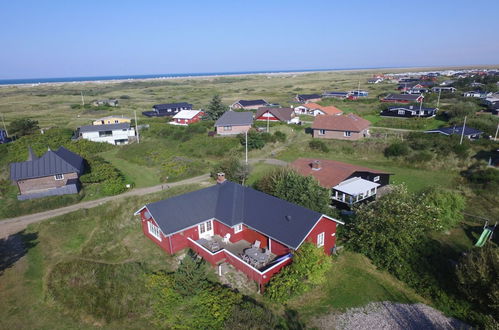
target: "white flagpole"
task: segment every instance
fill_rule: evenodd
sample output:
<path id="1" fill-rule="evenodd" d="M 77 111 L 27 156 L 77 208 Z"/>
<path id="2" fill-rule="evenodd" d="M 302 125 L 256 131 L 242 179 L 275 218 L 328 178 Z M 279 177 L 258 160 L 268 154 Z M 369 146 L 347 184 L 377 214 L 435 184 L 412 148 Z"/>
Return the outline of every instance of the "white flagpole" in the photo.
<path id="1" fill-rule="evenodd" d="M 138 145 L 140 143 L 139 130 L 136 114 L 136 112 L 134 109 L 135 123 L 136 127 L 137 141 Z"/>
<path id="2" fill-rule="evenodd" d="M 246 139 L 245 146 L 245 162 L 247 166 L 248 163 L 248 133 L 246 130 L 245 135 Z"/>

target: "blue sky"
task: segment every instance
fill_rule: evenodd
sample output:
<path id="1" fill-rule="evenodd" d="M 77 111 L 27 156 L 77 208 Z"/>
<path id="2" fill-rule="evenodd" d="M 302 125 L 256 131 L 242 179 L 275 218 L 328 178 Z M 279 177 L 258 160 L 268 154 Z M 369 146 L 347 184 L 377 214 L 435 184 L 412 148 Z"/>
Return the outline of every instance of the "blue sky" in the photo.
<path id="1" fill-rule="evenodd" d="M 452 1 L 314 1 L 283 1 L 277 0 L 257 1 L 103 1 L 46 1 L 0 0 L 0 78 L 28 78 L 171 73 L 301 69 L 443 65 L 499 64 L 499 0 Z"/>

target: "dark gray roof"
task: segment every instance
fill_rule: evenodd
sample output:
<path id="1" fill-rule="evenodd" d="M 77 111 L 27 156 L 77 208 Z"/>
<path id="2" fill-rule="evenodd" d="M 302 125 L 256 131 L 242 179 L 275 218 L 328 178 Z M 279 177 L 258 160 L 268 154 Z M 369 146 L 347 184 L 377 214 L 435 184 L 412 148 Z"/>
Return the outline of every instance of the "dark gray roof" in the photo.
<path id="1" fill-rule="evenodd" d="M 61 147 L 56 151 L 48 151 L 42 156 L 31 161 L 11 163 L 10 166 L 10 172 L 11 180 L 16 181 L 26 179 L 50 176 L 57 174 L 71 173 L 75 172 L 79 174 L 83 173 L 84 166 L 82 157 L 62 147 Z"/>
<path id="2" fill-rule="evenodd" d="M 109 131 L 116 130 L 129 129 L 130 127 L 130 123 L 120 123 L 118 124 L 114 124 L 94 125 L 82 126 L 78 129 L 80 133 L 88 132 L 92 132 Z"/>
<path id="3" fill-rule="evenodd" d="M 250 106 L 262 105 L 266 105 L 268 104 L 265 100 L 261 99 L 257 99 L 259 100 L 240 100 L 235 103 L 239 103 L 242 107 Z"/>
<path id="4" fill-rule="evenodd" d="M 300 94 L 296 96 L 298 97 L 297 98 L 301 100 L 318 99 L 322 97 L 320 94 Z"/>
<path id="5" fill-rule="evenodd" d="M 163 110 L 172 109 L 185 108 L 192 109 L 192 104 L 190 104 L 186 102 L 181 102 L 179 103 L 160 104 L 158 104 L 153 106 L 153 108 L 159 111 Z"/>
<path id="6" fill-rule="evenodd" d="M 241 126 L 252 125 L 253 121 L 253 113 L 251 112 L 244 112 L 226 111 L 215 123 L 214 127 L 221 126 Z"/>
<path id="7" fill-rule="evenodd" d="M 284 244 L 296 250 L 320 218 L 322 214 L 300 206 L 232 182 L 227 181 L 221 184 L 149 204 L 145 206 L 165 235 L 170 235 L 210 219 L 214 218 L 231 227 L 242 222 L 249 227 Z"/>
<path id="8" fill-rule="evenodd" d="M 446 135 L 459 134 L 460 136 L 463 132 L 463 126 L 454 126 L 452 127 L 445 127 L 432 130 L 425 131 L 425 133 L 438 133 Z M 473 128 L 465 126 L 464 130 L 464 134 L 465 136 L 474 135 L 479 135 L 483 134 L 483 132 Z"/>
<path id="9" fill-rule="evenodd" d="M 400 100 L 411 101 L 415 101 L 422 95 L 406 94 L 390 94 L 384 98 L 386 99 L 384 100 Z"/>
<path id="10" fill-rule="evenodd" d="M 421 110 L 426 111 L 434 111 L 438 109 L 436 108 L 432 108 L 422 107 L 410 105 L 411 106 L 396 106 L 390 107 L 386 110 L 393 111 L 395 111 L 400 109 L 412 111 L 417 111 Z"/>

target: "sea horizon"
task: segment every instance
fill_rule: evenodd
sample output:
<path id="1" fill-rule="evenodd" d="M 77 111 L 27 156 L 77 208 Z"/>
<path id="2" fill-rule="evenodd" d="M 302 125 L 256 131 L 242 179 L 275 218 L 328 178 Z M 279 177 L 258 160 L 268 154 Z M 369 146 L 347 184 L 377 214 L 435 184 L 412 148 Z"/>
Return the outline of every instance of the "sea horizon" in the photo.
<path id="1" fill-rule="evenodd" d="M 226 76 L 239 75 L 262 74 L 294 73 L 311 72 L 343 71 L 352 70 L 389 69 L 400 68 L 398 67 L 384 67 L 359 67 L 337 68 L 309 69 L 274 70 L 240 71 L 212 72 L 177 73 L 155 74 L 123 75 L 84 76 L 64 77 L 30 78 L 0 79 L 0 85 L 14 85 L 33 84 L 56 83 L 89 82 L 96 81 L 130 80 L 155 79 L 181 78 L 209 76 Z M 403 68 L 426 68 L 431 66 L 407 66 Z"/>

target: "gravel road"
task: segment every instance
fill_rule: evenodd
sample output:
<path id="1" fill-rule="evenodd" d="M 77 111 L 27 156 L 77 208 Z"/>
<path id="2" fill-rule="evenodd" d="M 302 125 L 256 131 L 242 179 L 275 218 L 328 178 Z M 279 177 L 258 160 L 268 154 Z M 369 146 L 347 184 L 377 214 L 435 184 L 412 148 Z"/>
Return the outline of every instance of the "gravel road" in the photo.
<path id="1" fill-rule="evenodd" d="M 320 329 L 364 330 L 366 329 L 373 330 L 392 330 L 449 329 L 472 329 L 471 327 L 456 319 L 447 317 L 437 310 L 424 304 L 405 304 L 389 302 L 374 302 L 362 307 L 349 309 L 344 313 L 328 314 L 314 321 L 314 325 Z"/>

